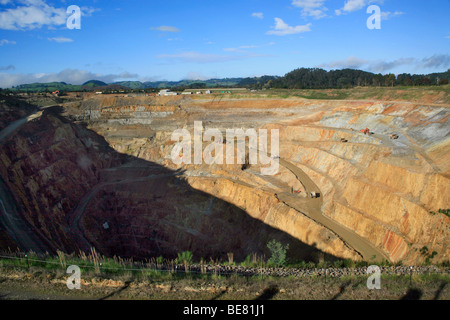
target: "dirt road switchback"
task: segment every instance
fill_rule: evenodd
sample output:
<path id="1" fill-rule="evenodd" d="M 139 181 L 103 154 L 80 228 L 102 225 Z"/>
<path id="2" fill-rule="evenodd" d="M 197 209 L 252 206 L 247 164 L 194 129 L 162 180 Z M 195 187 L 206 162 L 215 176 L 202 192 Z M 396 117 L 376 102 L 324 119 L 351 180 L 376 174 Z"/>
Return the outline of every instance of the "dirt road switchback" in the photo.
<path id="1" fill-rule="evenodd" d="M 304 214 L 311 219 L 327 228 L 333 232 L 345 242 L 350 247 L 359 253 L 365 261 L 374 262 L 389 260 L 389 257 L 381 250 L 377 248 L 364 238 L 360 236 L 353 231 L 333 220 L 323 215 L 321 209 L 323 202 L 323 196 L 318 187 L 304 171 L 292 163 L 280 158 L 279 160 L 280 164 L 292 172 L 304 187 L 306 191 L 307 197 L 305 198 L 294 195 L 288 192 L 280 193 L 278 195 L 279 200 L 283 201 L 287 205 L 296 210 Z M 309 196 L 313 192 L 321 194 L 318 198 L 312 198 Z"/>

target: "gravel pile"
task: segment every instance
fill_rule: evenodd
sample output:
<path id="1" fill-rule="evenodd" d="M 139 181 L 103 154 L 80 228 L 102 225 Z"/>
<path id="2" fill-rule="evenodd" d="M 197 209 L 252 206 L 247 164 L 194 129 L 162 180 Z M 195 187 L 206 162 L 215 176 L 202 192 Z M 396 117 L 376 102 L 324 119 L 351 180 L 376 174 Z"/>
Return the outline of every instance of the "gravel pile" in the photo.
<path id="1" fill-rule="evenodd" d="M 326 276 L 333 277 L 356 276 L 367 276 L 368 272 L 367 271 L 368 267 L 342 268 L 312 268 L 308 269 L 294 268 L 260 268 L 237 266 L 225 266 L 203 265 L 203 273 L 222 275 L 229 275 L 236 274 L 244 276 L 256 276 L 260 275 L 267 276 L 285 277 L 290 276 L 296 277 L 313 276 Z M 415 274 L 449 274 L 449 269 L 433 266 L 390 266 L 388 267 L 380 267 L 381 274 L 388 275 L 408 275 L 412 273 Z M 189 272 L 196 273 L 202 273 L 202 265 L 191 265 L 189 268 Z M 185 272 L 184 264 L 175 266 L 175 271 L 180 272 Z"/>

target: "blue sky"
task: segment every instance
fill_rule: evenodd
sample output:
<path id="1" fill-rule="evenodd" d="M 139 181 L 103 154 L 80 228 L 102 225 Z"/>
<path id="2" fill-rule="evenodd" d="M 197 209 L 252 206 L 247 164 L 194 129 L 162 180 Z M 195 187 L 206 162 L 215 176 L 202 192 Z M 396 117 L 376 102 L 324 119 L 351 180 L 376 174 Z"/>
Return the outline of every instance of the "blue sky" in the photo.
<path id="1" fill-rule="evenodd" d="M 450 66 L 450 1 L 446 0 L 254 0 L 197 0 L 193 1 L 163 0 L 67 0 L 63 1 L 25 0 L 0 0 L 0 87 L 35 82 L 62 81 L 78 84 L 93 78 L 109 82 L 124 80 L 148 81 L 282 75 L 298 67 L 320 67 L 326 69 L 356 68 L 378 73 L 425 73 L 446 71 Z M 81 7 L 81 29 L 68 30 L 66 23 L 68 16 L 66 10 L 71 4 Z M 371 5 L 377 5 L 381 10 L 381 29 L 370 30 L 366 23 L 371 15 L 366 9 Z"/>

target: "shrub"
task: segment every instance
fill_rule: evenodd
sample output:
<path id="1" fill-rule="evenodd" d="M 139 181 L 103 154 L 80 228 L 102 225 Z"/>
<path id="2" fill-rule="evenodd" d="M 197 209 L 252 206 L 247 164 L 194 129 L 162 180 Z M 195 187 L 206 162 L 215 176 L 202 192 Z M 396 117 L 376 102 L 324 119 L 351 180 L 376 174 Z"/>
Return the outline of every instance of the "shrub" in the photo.
<path id="1" fill-rule="evenodd" d="M 344 261 L 340 260 L 336 260 L 333 264 L 333 267 L 336 268 L 342 268 L 344 265 Z"/>
<path id="2" fill-rule="evenodd" d="M 289 248 L 289 244 L 282 246 L 284 245 L 280 243 L 275 240 L 272 240 L 268 242 L 267 246 L 271 252 L 271 256 L 268 261 L 269 264 L 272 265 L 279 267 L 279 266 L 283 266 L 285 265 L 287 261 L 286 257 L 286 253 Z"/>
<path id="3" fill-rule="evenodd" d="M 186 274 L 187 273 L 189 272 L 189 265 L 192 263 L 193 259 L 193 253 L 190 251 L 184 251 L 180 253 L 178 253 L 177 258 L 177 263 L 184 264 Z"/>
<path id="4" fill-rule="evenodd" d="M 352 268 L 355 267 L 355 261 L 354 261 L 350 259 L 346 259 L 344 262 L 344 267 L 348 268 Z"/>
<path id="5" fill-rule="evenodd" d="M 437 215 L 439 212 L 439 214 L 443 214 L 447 216 L 448 217 L 450 217 L 450 209 L 439 209 L 437 212 L 431 211 L 430 212 L 431 215 Z"/>
<path id="6" fill-rule="evenodd" d="M 182 252 L 177 254 L 177 263 L 184 264 L 191 264 L 193 260 L 193 253 L 190 251 L 184 251 Z"/>

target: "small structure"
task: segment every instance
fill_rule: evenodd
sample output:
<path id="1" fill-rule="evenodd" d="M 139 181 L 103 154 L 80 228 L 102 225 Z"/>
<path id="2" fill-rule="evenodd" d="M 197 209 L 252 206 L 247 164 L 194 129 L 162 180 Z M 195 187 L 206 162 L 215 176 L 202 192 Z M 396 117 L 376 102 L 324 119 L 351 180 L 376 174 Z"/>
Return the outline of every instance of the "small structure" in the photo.
<path id="1" fill-rule="evenodd" d="M 392 134 L 391 136 L 390 134 L 390 139 L 393 139 L 394 140 L 399 138 L 400 137 L 396 134 Z"/>
<path id="2" fill-rule="evenodd" d="M 320 197 L 320 193 L 312 192 L 310 194 L 311 198 L 319 198 Z"/>
<path id="3" fill-rule="evenodd" d="M 160 93 L 159 91 L 158 96 L 176 96 L 177 94 L 176 92 L 172 92 L 168 89 L 163 89 L 165 90 L 160 90 Z"/>
<path id="4" fill-rule="evenodd" d="M 349 141 L 347 139 L 343 138 L 342 138 L 339 140 L 343 143 L 347 143 Z"/>
<path id="5" fill-rule="evenodd" d="M 368 135 L 370 134 L 370 131 L 367 127 L 366 129 L 362 129 L 361 131 L 363 134 Z"/>

